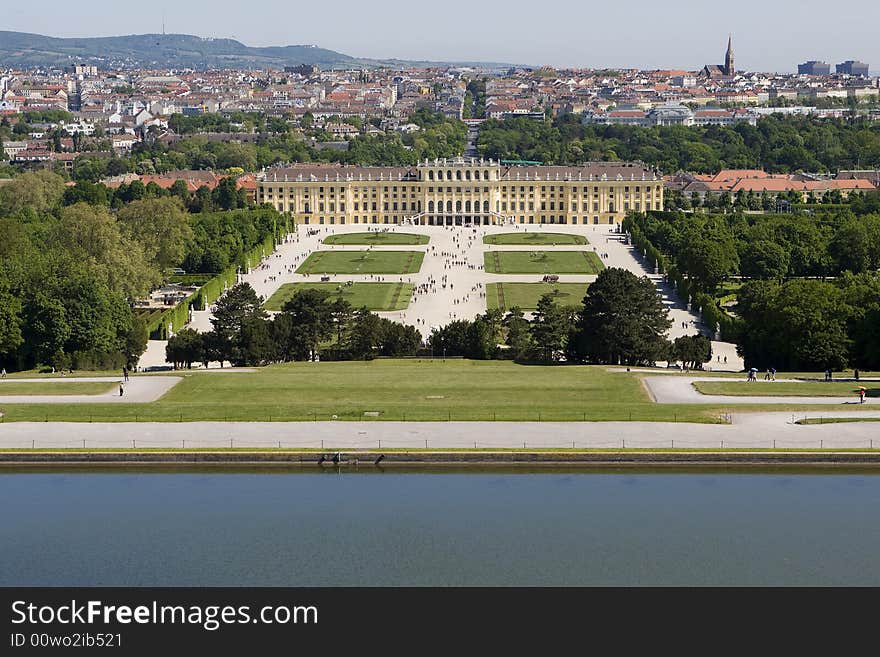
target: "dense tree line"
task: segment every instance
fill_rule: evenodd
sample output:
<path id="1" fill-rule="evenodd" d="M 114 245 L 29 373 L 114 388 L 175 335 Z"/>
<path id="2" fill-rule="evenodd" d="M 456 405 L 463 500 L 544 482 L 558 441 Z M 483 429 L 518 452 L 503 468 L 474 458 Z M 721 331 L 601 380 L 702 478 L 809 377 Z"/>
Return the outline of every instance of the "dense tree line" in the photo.
<path id="1" fill-rule="evenodd" d="M 245 133 L 262 132 L 285 132 L 289 129 L 289 125 L 284 119 L 276 117 L 268 117 L 262 112 L 232 112 L 230 113 L 205 113 L 194 115 L 186 115 L 179 113 L 172 114 L 169 118 L 169 128 L 177 134 L 186 135 L 208 132 L 240 132 Z"/>
<path id="2" fill-rule="evenodd" d="M 671 324 L 665 307 L 657 295 L 654 284 L 648 278 L 640 278 L 623 269 L 609 268 L 602 271 L 588 289 L 581 308 L 557 305 L 551 292 L 542 296 L 531 319 L 526 319 L 520 308 L 513 308 L 505 314 L 498 310 L 490 310 L 472 320 L 456 320 L 436 330 L 428 337 L 428 349 L 433 357 L 457 356 L 478 359 L 513 359 L 521 362 L 550 363 L 560 362 L 600 364 L 653 365 L 656 361 L 679 360 L 698 368 L 711 359 L 711 343 L 705 336 L 693 336 L 670 343 L 665 334 Z"/>
<path id="3" fill-rule="evenodd" d="M 239 143 L 209 140 L 196 134 L 170 145 L 147 141 L 137 144 L 130 155 L 112 159 L 84 156 L 75 160 L 72 179 L 95 182 L 107 176 L 125 173 L 151 174 L 183 169 L 200 169 L 253 171 L 280 163 L 297 162 L 332 162 L 367 165 L 414 165 L 420 160 L 458 156 L 463 152 L 466 142 L 466 126 L 461 122 L 421 108 L 409 118 L 420 127 L 419 131 L 403 134 L 396 132 L 357 135 L 348 142 L 348 150 L 324 149 L 311 146 L 304 136 L 287 130 L 263 133 L 255 143 Z"/>
<path id="4" fill-rule="evenodd" d="M 770 368 L 793 371 L 838 370 L 847 367 L 876 370 L 880 367 L 880 278 L 876 274 L 845 275 L 834 281 L 796 279 L 783 282 L 773 281 L 752 281 L 739 290 L 737 312 L 743 323 L 739 345 L 747 367 Z"/>
<path id="5" fill-rule="evenodd" d="M 463 118 L 484 118 L 486 109 L 486 78 L 470 80 L 467 84 L 463 107 Z"/>
<path id="6" fill-rule="evenodd" d="M 171 197 L 179 199 L 185 209 L 192 213 L 209 212 L 217 210 L 231 210 L 247 207 L 248 203 L 246 192 L 238 187 L 235 177 L 230 176 L 221 178 L 214 190 L 204 184 L 194 192 L 190 192 L 185 181 L 176 179 L 169 189 L 161 187 L 152 181 L 145 185 L 139 180 L 121 184 L 115 188 L 87 180 L 80 180 L 75 185 L 67 187 L 62 198 L 63 205 L 70 205 L 80 202 L 84 202 L 94 205 L 103 205 L 118 209 L 129 203 L 140 200 Z"/>
<path id="7" fill-rule="evenodd" d="M 848 205 L 794 215 L 688 214 L 681 212 L 655 212 L 627 217 L 624 227 L 647 259 L 675 283 L 680 295 L 691 300 L 711 325 L 721 323 L 731 331 L 724 338 L 736 341 L 747 366 L 793 370 L 838 369 L 849 366 L 865 369 L 880 369 L 880 213 L 877 213 L 877 194 L 855 199 Z M 724 283 L 733 281 L 740 283 L 729 315 L 719 308 L 713 296 Z"/>
<path id="8" fill-rule="evenodd" d="M 272 208 L 265 206 L 260 208 L 222 212 L 213 212 L 190 215 L 189 223 L 192 233 L 185 246 L 185 252 L 179 263 L 184 270 L 191 273 L 218 273 L 235 263 L 240 262 L 245 254 L 277 232 L 284 223 L 284 219 Z"/>
<path id="9" fill-rule="evenodd" d="M 695 291 L 713 293 L 723 281 L 732 277 L 779 280 L 802 277 L 836 277 L 847 271 L 855 274 L 880 270 L 880 194 L 874 193 L 853 200 L 849 205 L 793 214 L 773 214 L 656 212 L 628 216 L 624 223 L 625 230 L 645 238 L 662 253 L 667 254 L 680 272 L 688 278 Z"/>
<path id="10" fill-rule="evenodd" d="M 710 174 L 722 169 L 762 168 L 770 172 L 791 172 L 800 170 L 816 172 L 853 168 L 875 168 L 880 166 L 880 124 L 865 119 L 821 118 L 775 115 L 761 119 L 755 127 L 744 122 L 731 126 L 665 126 L 653 127 L 582 124 L 578 115 L 564 115 L 545 122 L 520 117 L 502 121 L 490 120 L 481 126 L 478 143 L 479 154 L 491 158 L 536 160 L 549 164 L 573 164 L 585 161 L 641 160 L 667 174 L 683 170 Z"/>
<path id="11" fill-rule="evenodd" d="M 332 299 L 325 291 L 312 289 L 297 292 L 272 319 L 262 307 L 263 300 L 248 283 L 242 283 L 233 287 L 216 303 L 210 332 L 200 333 L 188 328 L 170 337 L 166 350 L 167 360 L 179 367 L 190 367 L 195 363 L 230 361 L 234 365 L 262 365 L 278 362 L 333 360 L 372 359 L 379 356 L 398 357 L 415 355 L 421 347 L 422 337 L 418 330 L 380 317 L 364 308 L 356 309 L 343 299 Z"/>
<path id="12" fill-rule="evenodd" d="M 146 327 L 132 314 L 131 305 L 165 280 L 170 269 L 186 264 L 194 271 L 216 272 L 230 265 L 273 233 L 284 222 L 273 209 L 238 210 L 225 213 L 188 214 L 179 198 L 172 196 L 136 198 L 116 210 L 104 204 L 64 198 L 69 190 L 64 179 L 46 170 L 22 174 L 0 189 L 0 363 L 8 369 L 25 369 L 39 365 L 81 369 L 133 364 L 146 347 Z"/>
<path id="13" fill-rule="evenodd" d="M 26 111 L 17 116 L 18 121 L 10 121 L 9 117 L 4 117 L 0 122 L 0 141 L 11 141 L 19 139 L 33 131 L 35 124 L 66 122 L 71 124 L 74 120 L 73 114 L 62 110 L 47 110 L 45 111 Z"/>

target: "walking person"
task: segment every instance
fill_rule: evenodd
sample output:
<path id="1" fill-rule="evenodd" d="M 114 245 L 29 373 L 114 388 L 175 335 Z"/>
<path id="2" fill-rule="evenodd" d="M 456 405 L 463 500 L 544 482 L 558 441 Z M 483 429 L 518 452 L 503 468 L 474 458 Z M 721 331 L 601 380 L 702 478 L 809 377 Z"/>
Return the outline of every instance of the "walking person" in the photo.
<path id="1" fill-rule="evenodd" d="M 2 372 L 0 372 L 0 378 L 1 378 L 5 379 L 7 376 L 7 372 L 5 368 L 6 367 L 2 368 Z"/>
<path id="2" fill-rule="evenodd" d="M 124 393 L 124 387 L 123 382 L 120 382 L 119 387 L 119 396 L 122 397 Z"/>

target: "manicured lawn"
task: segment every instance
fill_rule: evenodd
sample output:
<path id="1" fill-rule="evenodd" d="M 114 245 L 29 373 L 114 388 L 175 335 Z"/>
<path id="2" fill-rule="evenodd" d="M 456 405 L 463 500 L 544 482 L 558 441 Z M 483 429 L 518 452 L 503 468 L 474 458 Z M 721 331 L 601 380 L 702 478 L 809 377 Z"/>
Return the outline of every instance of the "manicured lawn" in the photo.
<path id="1" fill-rule="evenodd" d="M 257 372 L 225 375 L 191 372 L 183 373 L 183 380 L 158 401 L 144 404 L 3 404 L 4 421 L 146 421 L 239 420 L 243 421 L 330 420 L 334 414 L 340 420 L 488 420 L 531 421 L 636 420 L 719 422 L 720 409 L 690 405 L 659 405 L 650 401 L 636 375 L 607 372 L 604 367 L 574 366 L 529 366 L 500 361 L 407 359 L 360 362 L 297 363 L 260 368 Z M 365 412 L 377 412 L 379 416 L 365 416 Z"/>
<path id="2" fill-rule="evenodd" d="M 510 274 L 596 274 L 605 267 L 597 254 L 591 251 L 487 251 L 484 255 L 484 264 L 486 273 Z"/>
<path id="3" fill-rule="evenodd" d="M 265 309 L 273 311 L 280 311 L 285 303 L 299 290 L 312 289 L 324 290 L 329 293 L 331 298 L 342 298 L 346 300 L 355 308 L 360 308 L 365 306 L 371 311 L 389 311 L 402 310 L 408 307 L 412 292 L 413 284 L 394 282 L 355 282 L 350 285 L 346 286 L 344 281 L 339 283 L 295 283 L 282 285 L 264 304 Z"/>
<path id="4" fill-rule="evenodd" d="M 486 291 L 487 305 L 489 309 L 497 308 L 506 311 L 515 306 L 525 311 L 534 310 L 541 296 L 547 293 L 555 293 L 555 300 L 558 305 L 580 307 L 588 287 L 588 283 L 527 283 L 506 282 L 502 283 L 490 283 L 486 285 Z"/>
<path id="5" fill-rule="evenodd" d="M 96 395 L 108 392 L 118 384 L 105 382 L 49 382 L 45 383 L 35 382 L 19 382 L 8 379 L 0 382 L 0 396 L 45 395 Z"/>
<path id="6" fill-rule="evenodd" d="M 733 382 L 697 381 L 693 385 L 700 393 L 715 395 L 750 396 L 800 396 L 817 397 L 821 396 L 838 397 L 852 396 L 855 400 L 857 394 L 858 384 L 851 382 L 805 382 L 801 383 L 772 381 L 763 381 L 759 372 L 759 381 L 748 384 L 745 380 Z M 880 396 L 880 383 L 864 383 L 868 397 Z"/>
<path id="7" fill-rule="evenodd" d="M 510 233 L 501 233 L 486 235 L 483 239 L 484 244 L 495 245 L 583 245 L 588 244 L 587 238 L 581 235 L 561 233 L 517 232 Z"/>
<path id="8" fill-rule="evenodd" d="M 296 271 L 301 274 L 337 273 L 342 274 L 406 274 L 419 272 L 425 253 L 418 251 L 363 251 L 318 251 L 309 256 Z"/>
<path id="9" fill-rule="evenodd" d="M 419 234 L 373 231 L 369 232 L 349 233 L 337 235 L 332 235 L 324 238 L 323 243 L 330 245 L 372 245 L 376 246 L 389 245 L 421 245 L 428 244 L 429 240 L 429 236 Z"/>

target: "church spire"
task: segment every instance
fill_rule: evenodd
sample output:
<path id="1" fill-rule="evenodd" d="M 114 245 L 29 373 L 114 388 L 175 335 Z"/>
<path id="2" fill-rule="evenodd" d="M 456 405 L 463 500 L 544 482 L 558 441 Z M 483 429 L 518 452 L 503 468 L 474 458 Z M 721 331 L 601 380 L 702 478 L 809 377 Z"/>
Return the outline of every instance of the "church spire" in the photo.
<path id="1" fill-rule="evenodd" d="M 728 76 L 732 76 L 735 74 L 734 61 L 734 57 L 732 45 L 732 35 L 729 35 L 728 45 L 725 57 L 725 74 Z"/>

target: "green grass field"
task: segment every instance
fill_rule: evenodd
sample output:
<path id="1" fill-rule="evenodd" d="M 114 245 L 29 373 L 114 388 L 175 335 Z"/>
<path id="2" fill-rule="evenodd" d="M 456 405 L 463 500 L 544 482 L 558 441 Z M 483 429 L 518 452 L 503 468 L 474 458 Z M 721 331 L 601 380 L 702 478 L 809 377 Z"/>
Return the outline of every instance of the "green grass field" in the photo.
<path id="1" fill-rule="evenodd" d="M 96 395 L 108 392 L 118 384 L 105 382 L 79 382 L 73 381 L 44 383 L 34 382 L 20 382 L 8 379 L 0 383 L 0 396 L 47 395 L 56 395 L 60 396 L 71 395 Z"/>
<path id="2" fill-rule="evenodd" d="M 484 255 L 484 265 L 486 273 L 505 274 L 596 274 L 605 267 L 597 254 L 591 251 L 486 251 Z"/>
<path id="3" fill-rule="evenodd" d="M 158 401 L 144 404 L 2 404 L 3 421 L 154 421 L 237 420 L 241 421 L 330 420 L 334 414 L 341 420 L 577 421 L 622 420 L 719 422 L 721 410 L 710 406 L 653 404 L 635 375 L 607 372 L 604 367 L 574 366 L 525 366 L 506 361 L 488 361 L 415 359 L 354 362 L 299 363 L 264 367 L 255 372 L 230 375 L 190 372 L 181 373 L 183 380 Z M 363 415 L 368 412 L 377 412 L 377 417 Z"/>
<path id="4" fill-rule="evenodd" d="M 483 239 L 484 244 L 495 245 L 584 245 L 589 243 L 585 236 L 563 233 L 513 232 L 511 233 L 501 233 L 486 235 Z"/>
<path id="5" fill-rule="evenodd" d="M 312 289 L 324 290 L 329 293 L 331 299 L 342 298 L 346 300 L 355 308 L 360 308 L 365 306 L 371 311 L 393 311 L 407 309 L 411 297 L 413 287 L 410 283 L 388 282 L 379 283 L 367 282 L 355 282 L 348 286 L 342 283 L 300 283 L 284 284 L 265 302 L 264 306 L 267 310 L 280 311 L 285 303 L 299 290 Z"/>
<path id="6" fill-rule="evenodd" d="M 588 287 L 588 283 L 527 283 L 506 282 L 502 283 L 490 283 L 486 285 L 487 308 L 492 309 L 499 309 L 506 311 L 516 306 L 525 311 L 534 310 L 541 296 L 547 293 L 555 293 L 555 300 L 558 305 L 580 307 Z"/>
<path id="7" fill-rule="evenodd" d="M 332 235 L 324 238 L 323 243 L 330 245 L 371 245 L 375 246 L 390 245 L 423 245 L 428 244 L 430 238 L 426 235 L 408 233 L 376 232 L 367 232 L 349 233 L 337 235 Z"/>
<path id="8" fill-rule="evenodd" d="M 417 273 L 420 269 L 425 253 L 418 251 L 375 251 L 361 250 L 359 251 L 318 251 L 309 256 L 295 272 L 302 274 L 320 274 L 327 273 L 350 274 L 404 274 Z"/>
<path id="9" fill-rule="evenodd" d="M 864 385 L 867 391 L 866 397 L 880 396 L 880 383 L 868 383 L 856 384 L 852 382 L 806 382 L 800 383 L 772 381 L 764 381 L 759 378 L 758 382 L 748 383 L 743 380 L 735 382 L 698 381 L 692 384 L 701 394 L 740 396 L 771 396 L 842 397 L 851 396 L 856 398 L 858 385 Z"/>

